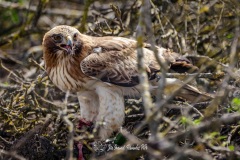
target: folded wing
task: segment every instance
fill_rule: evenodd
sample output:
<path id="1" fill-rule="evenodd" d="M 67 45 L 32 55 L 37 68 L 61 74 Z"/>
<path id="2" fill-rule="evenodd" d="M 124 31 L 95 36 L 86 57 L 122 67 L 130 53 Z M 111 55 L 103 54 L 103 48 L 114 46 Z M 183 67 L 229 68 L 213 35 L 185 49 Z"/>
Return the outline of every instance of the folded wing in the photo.
<path id="1" fill-rule="evenodd" d="M 92 51 L 89 56 L 82 60 L 81 65 L 82 72 L 86 75 L 95 78 L 102 80 L 103 82 L 107 82 L 113 84 L 126 87 L 131 87 L 135 86 L 139 84 L 138 75 L 137 62 L 136 41 L 130 39 L 119 37 L 95 37 L 95 45 L 92 49 Z M 167 62 L 169 69 L 181 73 L 190 71 L 196 71 L 197 67 L 193 66 L 187 58 L 183 58 L 178 54 L 167 49 L 157 47 L 158 51 L 159 58 L 163 61 Z M 157 62 L 153 51 L 151 51 L 149 44 L 144 44 L 143 49 L 145 54 L 144 55 L 145 68 L 150 80 L 156 78 L 156 73 L 160 71 L 160 66 Z"/>
<path id="2" fill-rule="evenodd" d="M 83 73 L 88 76 L 96 78 L 109 83 L 121 86 L 128 87 L 132 87 L 139 84 L 138 76 L 137 61 L 136 45 L 136 41 L 124 38 L 114 37 L 109 37 L 104 39 L 100 38 L 96 38 L 96 46 L 92 49 L 92 53 L 83 60 L 80 65 Z M 154 57 L 153 52 L 146 48 L 144 48 L 145 52 L 145 56 L 144 58 L 146 66 L 146 71 L 151 79 L 160 68 L 157 64 Z"/>

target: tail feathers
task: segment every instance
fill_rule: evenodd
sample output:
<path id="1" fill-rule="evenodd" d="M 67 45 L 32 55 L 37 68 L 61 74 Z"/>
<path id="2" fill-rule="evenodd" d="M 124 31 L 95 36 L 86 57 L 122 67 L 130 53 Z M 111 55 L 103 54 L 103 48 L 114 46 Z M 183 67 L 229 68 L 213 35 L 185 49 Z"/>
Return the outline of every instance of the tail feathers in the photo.
<path id="1" fill-rule="evenodd" d="M 187 84 L 183 85 L 185 84 L 181 81 L 177 79 L 175 79 L 167 78 L 166 83 L 165 89 L 164 90 L 164 94 L 167 96 L 171 96 L 169 95 L 175 94 L 175 97 L 177 97 L 187 101 L 191 103 L 194 103 L 208 101 L 214 98 L 213 97 L 213 96 L 207 93 L 202 92 L 200 91 L 196 88 L 190 85 Z"/>

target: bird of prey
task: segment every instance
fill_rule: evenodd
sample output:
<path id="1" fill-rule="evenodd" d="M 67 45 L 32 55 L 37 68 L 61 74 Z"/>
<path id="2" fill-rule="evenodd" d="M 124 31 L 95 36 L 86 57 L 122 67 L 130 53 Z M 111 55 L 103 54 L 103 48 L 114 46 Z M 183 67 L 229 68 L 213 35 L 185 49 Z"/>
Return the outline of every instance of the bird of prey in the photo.
<path id="1" fill-rule="evenodd" d="M 139 74 L 137 66 L 137 42 L 131 39 L 120 37 L 109 36 L 103 37 L 96 37 L 90 36 L 80 33 L 77 29 L 70 26 L 62 25 L 53 28 L 46 33 L 43 39 L 43 47 L 45 67 L 49 77 L 54 84 L 63 91 L 69 91 L 77 94 L 80 105 L 80 113 L 83 120 L 87 125 L 90 121 L 97 126 L 101 123 L 98 136 L 102 139 L 107 139 L 112 133 L 120 128 L 124 121 L 124 96 L 139 96 L 141 91 L 138 78 Z M 144 62 L 150 85 L 151 91 L 157 89 L 157 81 L 159 80 L 157 74 L 160 70 L 160 66 L 157 62 L 154 53 L 150 48 L 150 44 L 144 44 L 143 48 L 144 54 Z M 178 54 L 164 48 L 156 46 L 159 58 L 168 64 L 170 69 L 177 71 L 183 72 L 187 69 L 194 68 L 192 64 L 188 60 L 184 59 L 180 60 Z M 195 88 L 189 85 L 185 85 L 182 90 L 178 95 L 190 100 L 194 100 L 198 97 L 200 101 L 208 100 L 210 97 L 202 93 Z M 171 88 L 164 90 L 164 94 L 171 94 L 178 85 L 183 83 L 179 80 L 175 79 L 166 79 L 166 88 Z"/>

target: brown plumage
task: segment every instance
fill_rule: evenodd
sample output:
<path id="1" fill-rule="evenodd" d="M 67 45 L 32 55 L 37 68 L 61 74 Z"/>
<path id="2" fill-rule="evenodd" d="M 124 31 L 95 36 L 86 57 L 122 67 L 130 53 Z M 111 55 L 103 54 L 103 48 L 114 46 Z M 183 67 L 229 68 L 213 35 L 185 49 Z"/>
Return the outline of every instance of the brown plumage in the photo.
<path id="1" fill-rule="evenodd" d="M 45 66 L 47 73 L 54 84 L 64 91 L 77 92 L 80 104 L 81 112 L 81 116 L 88 121 L 99 122 L 104 122 L 104 126 L 100 126 L 100 137 L 103 138 L 110 136 L 113 131 L 118 129 L 122 124 L 124 120 L 124 109 L 123 96 L 139 96 L 140 91 L 139 86 L 137 63 L 136 41 L 130 39 L 119 37 L 93 37 L 82 34 L 76 29 L 72 27 L 62 25 L 64 26 L 57 26 L 46 33 L 43 39 L 43 47 Z M 169 64 L 169 69 L 181 72 L 185 72 L 191 69 L 196 71 L 196 68 L 186 59 L 181 58 L 178 54 L 163 48 L 157 47 L 158 52 L 161 59 Z M 144 43 L 144 62 L 148 73 L 151 87 L 154 91 L 157 88 L 156 83 L 156 73 L 159 72 L 160 68 L 155 58 L 154 54 L 150 49 L 150 45 Z M 191 101 L 194 101 L 194 97 L 200 96 L 202 100 L 207 100 L 211 97 L 202 93 L 195 88 L 188 85 L 186 85 L 180 95 L 184 94 L 188 95 L 183 97 Z M 179 80 L 171 79 L 167 86 L 171 86 L 175 88 L 181 86 L 182 82 Z M 172 89 L 165 89 L 166 95 L 171 94 Z"/>

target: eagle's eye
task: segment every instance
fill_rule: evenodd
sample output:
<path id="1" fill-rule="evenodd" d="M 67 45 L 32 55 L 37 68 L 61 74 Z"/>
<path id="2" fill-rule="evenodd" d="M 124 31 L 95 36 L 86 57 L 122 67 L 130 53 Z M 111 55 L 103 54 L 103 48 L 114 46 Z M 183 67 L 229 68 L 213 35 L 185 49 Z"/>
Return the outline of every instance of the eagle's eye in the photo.
<path id="1" fill-rule="evenodd" d="M 78 34 L 76 32 L 73 36 L 73 40 L 76 41 L 77 39 Z"/>
<path id="2" fill-rule="evenodd" d="M 63 39 L 61 35 L 58 34 L 56 35 L 57 34 L 53 35 L 53 40 L 57 43 L 58 43 L 62 42 L 62 38 Z"/>

